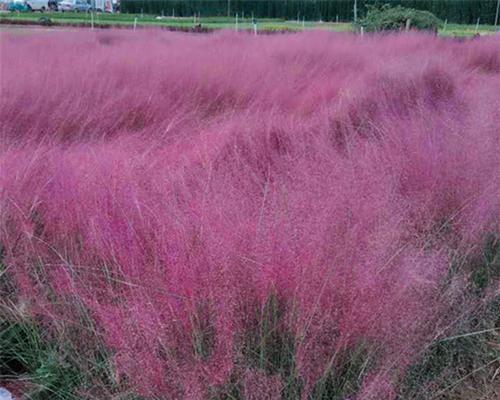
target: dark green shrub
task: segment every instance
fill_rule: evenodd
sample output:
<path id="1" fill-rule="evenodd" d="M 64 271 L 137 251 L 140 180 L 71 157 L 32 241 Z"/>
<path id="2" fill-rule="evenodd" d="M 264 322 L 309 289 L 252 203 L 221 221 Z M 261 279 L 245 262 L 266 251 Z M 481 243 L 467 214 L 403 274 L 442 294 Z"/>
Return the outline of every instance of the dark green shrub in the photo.
<path id="1" fill-rule="evenodd" d="M 365 31 L 370 32 L 397 30 L 404 30 L 409 23 L 410 29 L 427 30 L 437 32 L 438 28 L 442 25 L 442 21 L 433 14 L 427 11 L 417 10 L 400 6 L 392 7 L 388 4 L 380 6 L 367 6 L 368 10 L 366 16 L 358 22 L 358 27 L 363 27 Z"/>

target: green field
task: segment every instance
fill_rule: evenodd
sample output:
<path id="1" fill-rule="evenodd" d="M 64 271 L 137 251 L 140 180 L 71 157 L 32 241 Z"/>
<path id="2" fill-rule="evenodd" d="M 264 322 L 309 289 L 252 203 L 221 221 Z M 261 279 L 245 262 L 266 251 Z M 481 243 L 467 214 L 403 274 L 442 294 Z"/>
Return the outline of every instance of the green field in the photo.
<path id="1" fill-rule="evenodd" d="M 118 14 L 96 13 L 93 17 L 94 25 L 99 26 L 133 26 L 135 19 L 138 27 L 145 26 L 154 26 L 188 30 L 199 24 L 206 29 L 236 29 L 235 18 L 219 17 L 202 17 L 198 19 L 182 17 L 161 17 L 150 15 Z M 46 13 L 23 13 L 12 12 L 0 14 L 0 23 L 25 23 L 42 24 L 44 19 L 48 18 L 53 25 L 63 25 L 90 26 L 92 22 L 92 16 L 87 13 L 62 13 L 58 12 Z M 257 21 L 257 29 L 267 31 L 284 31 L 288 30 L 297 31 L 311 29 L 325 29 L 335 31 L 352 31 L 352 24 L 347 22 L 338 22 L 340 23 L 312 21 L 295 21 L 275 19 L 263 19 Z M 476 25 L 447 24 L 439 33 L 443 36 L 473 36 L 476 32 Z M 238 29 L 245 30 L 252 30 L 253 26 L 251 18 L 238 19 Z M 494 25 L 479 25 L 477 32 L 482 35 L 495 33 Z"/>
<path id="2" fill-rule="evenodd" d="M 447 24 L 446 28 L 439 31 L 440 35 L 445 36 L 454 36 L 463 37 L 472 36 L 476 34 L 476 25 Z M 477 32 L 482 35 L 489 34 L 493 34 L 500 29 L 495 27 L 494 25 L 479 25 Z"/>
<path id="3" fill-rule="evenodd" d="M 94 23 L 101 25 L 126 26 L 134 25 L 134 21 L 137 20 L 137 26 L 155 26 L 185 29 L 189 29 L 201 23 L 202 27 L 208 29 L 236 29 L 235 19 L 230 19 L 226 17 L 203 17 L 199 19 L 181 17 L 161 17 L 149 15 L 119 14 L 96 13 L 94 16 Z M 65 13 L 54 12 L 50 13 L 7 13 L 0 15 L 0 19 L 3 23 L 23 21 L 36 23 L 40 23 L 40 18 L 49 18 L 54 25 L 82 25 L 80 24 L 90 25 L 92 20 L 91 14 L 85 13 Z M 256 21 L 258 30 L 274 31 L 312 29 L 322 28 L 337 31 L 351 31 L 351 23 L 326 23 L 315 21 L 306 21 L 302 22 L 281 20 L 277 19 L 264 19 Z M 252 18 L 240 19 L 238 21 L 238 29 L 245 30 L 253 30 Z"/>

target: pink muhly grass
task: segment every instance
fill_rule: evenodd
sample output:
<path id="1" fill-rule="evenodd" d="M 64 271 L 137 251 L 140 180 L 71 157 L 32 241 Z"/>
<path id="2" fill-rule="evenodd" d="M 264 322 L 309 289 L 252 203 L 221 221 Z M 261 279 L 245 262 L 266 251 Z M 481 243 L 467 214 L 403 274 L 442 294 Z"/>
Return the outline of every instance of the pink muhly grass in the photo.
<path id="1" fill-rule="evenodd" d="M 244 398 L 250 400 L 281 400 L 282 384 L 279 377 L 273 376 L 269 376 L 262 372 L 258 371 L 247 370 L 244 377 Z"/>
<path id="2" fill-rule="evenodd" d="M 339 371 L 349 353 L 365 347 L 367 364 L 358 389 L 358 399 L 396 398 L 398 381 L 421 350 L 452 322 L 451 300 L 458 288 L 445 286 L 453 256 L 478 252 L 485 233 L 498 232 L 499 210 L 500 43 L 494 39 L 457 43 L 423 35 L 364 37 L 316 33 L 257 37 L 225 33 L 203 36 L 167 33 L 69 32 L 38 36 L 2 35 L 0 178 L 0 243 L 22 299 L 30 302 L 31 312 L 50 322 L 76 319 L 75 300 L 85 305 L 113 354 L 114 367 L 140 395 L 170 399 L 207 399 L 235 383 L 245 399 L 279 399 L 295 380 L 305 400 L 330 371 Z"/>

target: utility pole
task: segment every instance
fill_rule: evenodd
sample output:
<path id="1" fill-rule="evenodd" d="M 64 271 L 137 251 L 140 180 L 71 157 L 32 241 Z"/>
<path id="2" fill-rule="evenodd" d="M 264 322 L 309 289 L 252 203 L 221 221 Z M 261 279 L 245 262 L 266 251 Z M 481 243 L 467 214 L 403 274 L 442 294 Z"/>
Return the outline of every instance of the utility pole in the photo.
<path id="1" fill-rule="evenodd" d="M 354 0 L 354 22 L 358 21 L 357 20 L 357 0 Z"/>
<path id="2" fill-rule="evenodd" d="M 95 0 L 92 0 L 91 5 L 91 30 L 95 29 L 94 28 L 94 20 L 95 4 Z"/>
<path id="3" fill-rule="evenodd" d="M 496 12 L 495 21 L 494 25 L 497 26 L 498 24 L 499 15 L 500 7 L 500 0 L 497 0 L 497 5 Z"/>
<path id="4" fill-rule="evenodd" d="M 231 16 L 230 5 L 230 0 L 228 0 L 227 3 L 227 14 L 229 18 Z"/>

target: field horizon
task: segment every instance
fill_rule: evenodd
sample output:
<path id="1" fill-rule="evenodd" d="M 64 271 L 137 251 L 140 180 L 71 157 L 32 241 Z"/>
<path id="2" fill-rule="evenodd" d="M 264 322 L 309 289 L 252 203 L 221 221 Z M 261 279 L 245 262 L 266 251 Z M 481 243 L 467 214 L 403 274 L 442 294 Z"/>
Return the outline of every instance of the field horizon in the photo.
<path id="1" fill-rule="evenodd" d="M 61 28 L 65 27 L 101 29 L 161 29 L 184 32 L 212 33 L 221 30 L 245 32 L 254 32 L 254 26 L 251 18 L 239 18 L 236 24 L 236 18 L 222 17 L 175 17 L 139 14 L 119 14 L 97 13 L 93 16 L 88 13 L 67 13 L 55 12 L 33 13 L 19 13 L 11 12 L 0 14 L 0 26 L 43 26 L 47 28 Z M 350 22 L 340 22 L 308 20 L 302 21 L 279 19 L 258 19 L 256 27 L 258 32 L 262 34 L 294 32 L 317 30 L 322 30 L 334 32 L 354 32 L 354 25 Z M 477 34 L 482 35 L 491 35 L 498 32 L 498 28 L 490 24 L 466 24 L 448 23 L 439 29 L 438 34 L 444 37 L 472 37 Z"/>

